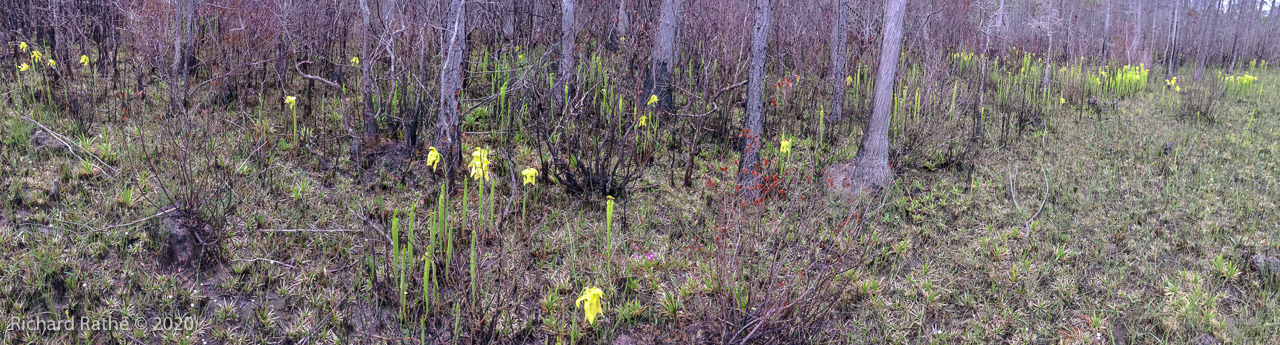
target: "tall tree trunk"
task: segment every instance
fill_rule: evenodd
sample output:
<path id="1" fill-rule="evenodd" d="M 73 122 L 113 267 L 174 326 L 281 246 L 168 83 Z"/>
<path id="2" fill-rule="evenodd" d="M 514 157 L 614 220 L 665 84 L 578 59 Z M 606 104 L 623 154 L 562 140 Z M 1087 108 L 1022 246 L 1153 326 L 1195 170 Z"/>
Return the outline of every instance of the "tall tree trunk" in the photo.
<path id="1" fill-rule="evenodd" d="M 997 22 L 996 33 L 996 37 L 1000 39 L 998 47 L 1001 52 L 1005 51 L 1004 50 L 1004 40 L 1000 38 L 1005 37 L 1005 10 L 1006 12 L 1005 0 L 1000 0 L 998 10 L 996 17 Z"/>
<path id="2" fill-rule="evenodd" d="M 650 95 L 659 97 L 658 109 L 664 112 L 673 112 L 673 101 L 670 86 L 671 73 L 675 62 L 677 30 L 681 18 L 680 14 L 683 0 L 663 0 L 660 6 L 660 15 L 659 22 L 652 52 L 650 70 L 647 78 L 648 88 L 648 94 L 643 98 L 648 99 Z"/>
<path id="3" fill-rule="evenodd" d="M 376 110 L 373 101 L 373 87 L 372 78 L 373 78 L 371 66 L 374 62 L 371 58 L 372 53 L 371 49 L 373 30 L 371 19 L 371 12 L 369 8 L 367 0 L 360 0 L 359 3 L 362 14 L 362 29 L 361 71 L 361 80 L 362 95 L 364 107 L 363 112 L 363 136 L 367 138 L 373 138 L 377 133 Z"/>
<path id="4" fill-rule="evenodd" d="M 1210 11 L 1213 20 L 1201 20 L 1199 37 L 1197 40 L 1197 53 L 1196 60 L 1197 66 L 1193 76 L 1193 81 L 1198 81 L 1202 79 L 1208 61 L 1210 49 L 1215 40 L 1212 40 L 1210 34 L 1212 28 L 1216 28 L 1219 23 L 1220 18 L 1219 3 L 1212 3 Z"/>
<path id="5" fill-rule="evenodd" d="M 737 178 L 737 187 L 742 197 L 748 199 L 756 199 L 760 194 L 760 177 L 764 172 L 760 164 L 759 152 L 762 144 L 763 126 L 763 113 L 762 94 L 764 89 L 765 65 L 771 24 L 772 0 L 754 0 L 754 22 L 752 31 L 749 61 L 749 73 L 747 101 L 743 127 L 745 132 L 743 140 L 741 157 L 739 163 Z"/>
<path id="6" fill-rule="evenodd" d="M 1111 0 L 1106 0 L 1105 4 L 1104 25 L 1102 34 L 1101 55 L 1102 64 L 1106 64 L 1108 59 L 1108 50 L 1110 43 L 1110 41 L 1111 7 Z"/>
<path id="7" fill-rule="evenodd" d="M 502 19 L 502 26 L 501 26 L 503 37 L 508 43 L 515 39 L 515 21 L 516 15 L 515 0 L 500 0 L 500 7 Z"/>
<path id="8" fill-rule="evenodd" d="M 1175 2 L 1174 13 L 1171 25 L 1170 39 L 1166 51 L 1166 77 L 1171 77 L 1177 75 L 1177 70 L 1180 64 L 1177 43 L 1178 25 L 1181 8 L 1182 0 L 1174 0 Z"/>
<path id="9" fill-rule="evenodd" d="M 830 75 L 833 85 L 830 121 L 834 123 L 843 120 L 843 110 L 846 81 L 846 55 L 847 17 L 845 0 L 835 0 L 835 11 L 836 19 L 832 29 L 831 46 L 831 70 Z"/>
<path id="10" fill-rule="evenodd" d="M 1235 24 L 1233 29 L 1234 31 L 1232 42 L 1232 47 L 1230 53 L 1231 58 L 1227 73 L 1235 73 L 1235 70 L 1238 59 L 1238 47 L 1240 35 L 1240 29 L 1243 24 L 1242 15 L 1243 10 L 1241 1 L 1237 1 L 1231 6 L 1234 11 L 1235 9 Z"/>
<path id="11" fill-rule="evenodd" d="M 173 45 L 174 53 L 171 69 L 171 75 L 173 80 L 170 84 L 170 115 L 178 115 L 185 111 L 184 103 L 190 82 L 189 70 L 187 66 L 187 58 L 190 54 L 187 50 L 191 48 L 192 26 L 191 22 L 194 20 L 195 0 L 177 0 L 175 6 L 177 22 L 180 32 L 174 35 L 174 41 Z M 178 88 L 180 82 L 182 86 Z"/>
<path id="12" fill-rule="evenodd" d="M 619 0 L 618 9 L 614 29 L 613 40 L 617 41 L 621 43 L 629 33 L 631 24 L 628 12 L 629 11 L 628 7 L 630 0 Z"/>
<path id="13" fill-rule="evenodd" d="M 906 0 L 889 0 L 885 6 L 885 19 L 873 101 L 873 113 L 866 126 L 857 154 L 851 163 L 829 169 L 826 180 L 831 181 L 833 189 L 854 195 L 858 195 L 879 189 L 893 180 L 893 173 L 888 161 L 889 151 L 888 133 L 891 117 L 892 100 L 897 66 L 901 51 L 903 31 L 903 21 Z"/>
<path id="14" fill-rule="evenodd" d="M 1135 0 L 1136 2 L 1132 11 L 1135 18 L 1132 26 L 1131 39 L 1127 54 L 1130 65 L 1136 60 L 1142 60 L 1140 59 L 1135 59 L 1133 54 L 1137 54 L 1141 46 L 1142 36 L 1141 24 L 1142 20 L 1142 7 L 1143 3 L 1142 0 Z"/>
<path id="15" fill-rule="evenodd" d="M 461 150 L 460 125 L 461 113 L 459 97 L 462 85 L 462 60 L 466 58 L 464 54 L 464 47 L 466 43 L 466 18 L 465 0 L 452 0 L 448 13 L 446 17 L 447 22 L 441 47 L 443 60 L 441 68 L 440 81 L 440 104 L 436 131 L 435 146 L 443 156 L 447 174 L 451 184 L 461 164 Z"/>
<path id="16" fill-rule="evenodd" d="M 576 46 L 576 24 L 575 11 L 576 9 L 575 0 L 561 0 L 561 28 L 560 51 L 558 60 L 557 79 L 557 85 L 560 87 L 555 91 L 559 94 L 568 90 L 569 85 L 574 79 L 573 73 L 575 68 Z"/>

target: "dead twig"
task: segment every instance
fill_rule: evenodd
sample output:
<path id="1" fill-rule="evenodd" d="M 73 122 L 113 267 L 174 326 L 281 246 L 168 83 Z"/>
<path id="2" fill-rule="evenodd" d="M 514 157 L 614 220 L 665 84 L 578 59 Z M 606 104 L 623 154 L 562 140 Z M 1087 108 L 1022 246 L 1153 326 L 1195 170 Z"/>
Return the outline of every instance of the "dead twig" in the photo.
<path id="1" fill-rule="evenodd" d="M 312 62 L 308 60 L 298 62 L 295 66 L 295 70 L 303 77 L 307 79 L 314 80 L 318 81 L 328 86 L 341 89 L 341 86 L 337 83 L 326 79 L 322 77 L 307 74 L 300 69 L 300 66 L 304 64 L 311 64 Z"/>

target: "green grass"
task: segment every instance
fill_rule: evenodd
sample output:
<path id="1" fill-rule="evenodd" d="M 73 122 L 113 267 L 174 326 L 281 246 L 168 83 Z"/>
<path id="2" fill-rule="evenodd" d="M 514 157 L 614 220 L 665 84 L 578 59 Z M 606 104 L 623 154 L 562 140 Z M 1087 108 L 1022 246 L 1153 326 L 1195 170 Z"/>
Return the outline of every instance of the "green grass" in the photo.
<path id="1" fill-rule="evenodd" d="M 310 142 L 338 171 L 321 171 L 316 157 L 291 145 L 273 145 L 293 133 L 281 130 L 293 115 L 273 104 L 258 112 L 206 123 L 215 150 L 191 159 L 199 180 L 236 175 L 235 207 L 226 209 L 226 230 L 209 265 L 181 270 L 161 263 L 168 238 L 149 217 L 169 203 L 164 176 L 153 176 L 152 161 L 166 171 L 176 162 L 162 151 L 141 149 L 141 143 L 162 128 L 152 119 L 100 121 L 81 142 L 120 172 L 109 176 L 58 148 L 33 148 L 20 110 L 3 109 L 0 176 L 5 205 L 0 217 L 0 318 L 122 318 L 168 316 L 191 318 L 193 327 L 176 331 L 135 330 L 112 332 L 4 332 L 3 343 L 121 343 L 243 343 L 266 339 L 343 343 L 382 339 L 465 341 L 489 328 L 500 341 L 607 343 L 621 334 L 651 340 L 724 341 L 761 314 L 786 316 L 758 323 L 773 341 L 813 343 L 1111 343 L 1184 343 L 1204 333 L 1237 344 L 1280 342 L 1280 287 L 1263 282 L 1246 261 L 1251 253 L 1280 251 L 1280 167 L 1280 74 L 1253 70 L 1252 93 L 1222 101 L 1213 125 L 1179 120 L 1158 90 L 1136 91 L 1097 121 L 1051 99 L 1048 128 L 1004 145 L 992 139 L 976 158 L 973 176 L 951 170 L 908 170 L 877 199 L 853 203 L 828 196 L 820 176 L 827 162 L 847 162 L 856 149 L 856 134 L 826 148 L 799 120 L 781 121 L 793 143 L 781 185 L 788 193 L 751 206 L 733 200 L 735 150 L 707 144 L 696 159 L 693 188 L 670 183 L 664 162 L 637 183 L 641 191 L 608 209 L 605 200 L 573 197 L 551 182 L 525 189 L 494 154 L 494 181 L 482 190 L 440 198 L 438 184 L 375 168 L 354 179 L 343 139 Z M 589 326 L 573 301 L 589 285 L 605 289 L 604 315 Z M 340 118 L 306 119 L 306 128 L 319 137 L 342 136 Z M 34 118 L 66 135 L 74 126 L 72 120 L 42 112 Z M 536 150 L 512 150 L 515 171 L 537 163 Z M 917 117 L 918 88 L 904 89 L 901 107 Z M 493 136 L 468 136 L 467 148 L 501 145 Z M 351 229 L 355 232 L 259 232 L 268 229 Z M 414 176 L 430 176 L 430 168 L 419 160 L 408 167 Z M 781 159 L 776 139 L 761 154 L 769 160 Z M 953 109 L 956 85 L 937 90 Z M 998 127 L 999 116 L 988 116 L 988 128 Z M 538 191 L 522 206 L 523 191 Z M 841 132 L 824 125 L 828 137 Z"/>

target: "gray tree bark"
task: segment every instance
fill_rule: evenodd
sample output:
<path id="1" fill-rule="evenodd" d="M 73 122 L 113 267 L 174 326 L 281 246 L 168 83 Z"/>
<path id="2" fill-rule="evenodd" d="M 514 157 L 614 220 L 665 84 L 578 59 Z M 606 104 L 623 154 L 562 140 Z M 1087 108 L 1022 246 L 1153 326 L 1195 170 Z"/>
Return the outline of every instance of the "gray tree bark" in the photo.
<path id="1" fill-rule="evenodd" d="M 434 145 L 443 156 L 447 174 L 451 182 L 457 170 L 461 164 L 461 152 L 460 125 L 461 113 L 459 97 L 462 84 L 462 60 L 466 58 L 464 54 L 464 47 L 466 43 L 466 13 L 464 0 L 452 0 L 448 13 L 445 35 L 441 46 L 443 62 L 441 67 L 440 82 L 440 105 Z"/>
<path id="2" fill-rule="evenodd" d="M 833 84 L 831 112 L 829 117 L 831 122 L 840 122 L 843 118 L 843 110 L 845 90 L 846 66 L 846 49 L 847 25 L 846 0 L 836 0 L 835 5 L 836 19 L 832 29 L 831 48 L 831 79 Z"/>
<path id="3" fill-rule="evenodd" d="M 194 18 L 195 0 L 178 0 L 175 4 L 180 32 L 174 35 L 174 41 L 173 45 L 174 53 L 171 69 L 171 75 L 173 80 L 170 84 L 170 115 L 177 115 L 183 112 L 186 93 L 189 88 L 190 81 L 189 70 L 186 64 L 192 38 L 192 22 Z M 178 87 L 180 81 L 182 88 Z"/>
<path id="4" fill-rule="evenodd" d="M 515 0 L 501 0 L 499 4 L 501 8 L 502 22 L 501 27 L 503 38 L 509 42 L 515 39 L 515 19 L 516 15 L 515 6 Z"/>
<path id="5" fill-rule="evenodd" d="M 625 38 L 629 33 L 631 24 L 628 12 L 629 2 L 631 0 L 619 0 L 618 10 L 614 28 L 614 35 L 613 39 L 621 44 L 621 40 Z"/>
<path id="6" fill-rule="evenodd" d="M 657 106 L 660 111 L 667 112 L 673 112 L 673 101 L 670 86 L 671 73 L 675 62 L 677 30 L 681 18 L 680 14 L 683 0 L 663 0 L 660 6 L 660 17 L 651 58 L 651 64 L 648 79 L 648 95 L 643 98 L 648 99 L 650 95 L 657 96 L 659 101 Z"/>
<path id="7" fill-rule="evenodd" d="M 903 31 L 903 21 L 906 0 L 889 0 L 885 7 L 885 19 L 873 103 L 873 114 L 867 124 L 857 154 L 851 163 L 833 167 L 827 171 L 827 179 L 833 185 L 829 187 L 836 191 L 856 196 L 878 190 L 893 180 L 893 173 L 888 163 L 889 146 L 888 133 L 891 117 L 891 110 L 896 71 L 901 51 Z"/>
<path id="8" fill-rule="evenodd" d="M 1137 0 L 1132 11 L 1135 18 L 1132 29 L 1132 37 L 1127 54 L 1129 62 L 1132 65 L 1134 59 L 1133 55 L 1138 53 L 1141 46 L 1142 36 L 1141 24 L 1142 22 L 1142 10 L 1143 4 L 1142 0 Z"/>
<path id="9" fill-rule="evenodd" d="M 1176 75 L 1180 64 L 1179 59 L 1179 55 L 1177 51 L 1177 47 L 1178 25 L 1181 8 L 1182 0 L 1175 0 L 1174 14 L 1172 20 L 1170 34 L 1170 39 L 1166 51 L 1166 56 L 1165 60 L 1166 66 L 1166 77 L 1171 77 Z"/>
<path id="10" fill-rule="evenodd" d="M 1108 59 L 1108 49 L 1110 45 L 1110 36 L 1111 14 L 1111 0 L 1106 0 L 1105 4 L 1104 25 L 1102 34 L 1101 55 L 1102 63 L 1106 63 Z"/>
<path id="11" fill-rule="evenodd" d="M 373 62 L 371 58 L 371 45 L 373 40 L 372 36 L 373 27 L 371 21 L 371 12 L 369 8 L 367 0 L 360 0 L 359 3 L 362 15 L 362 32 L 361 68 L 362 72 L 360 77 L 364 104 L 363 115 L 363 135 L 366 137 L 374 137 L 377 133 L 376 111 L 373 102 L 372 72 L 371 65 Z"/>
<path id="12" fill-rule="evenodd" d="M 575 0 L 561 0 L 561 29 L 560 52 L 558 60 L 557 81 L 558 89 L 554 91 L 562 95 L 565 89 L 573 80 L 573 75 L 575 66 L 576 48 L 576 33 L 577 35 L 575 12 L 576 9 Z"/>
<path id="13" fill-rule="evenodd" d="M 1238 46 L 1241 33 L 1240 32 L 1244 22 L 1241 17 L 1243 13 L 1242 5 L 1241 1 L 1237 0 L 1231 7 L 1231 9 L 1235 10 L 1235 24 L 1233 29 L 1234 31 L 1233 35 L 1231 52 L 1229 54 L 1231 57 L 1230 63 L 1228 69 L 1228 73 L 1234 73 L 1238 59 Z"/>
<path id="14" fill-rule="evenodd" d="M 759 154 L 763 131 L 762 125 L 763 115 L 762 93 L 764 89 L 765 67 L 765 62 L 768 49 L 768 41 L 771 28 L 772 0 L 755 0 L 753 9 L 754 15 L 749 61 L 749 75 L 747 101 L 743 127 L 745 132 L 743 140 L 742 151 L 737 174 L 737 186 L 741 197 L 748 199 L 756 199 L 760 194 L 760 183 L 762 171 Z"/>

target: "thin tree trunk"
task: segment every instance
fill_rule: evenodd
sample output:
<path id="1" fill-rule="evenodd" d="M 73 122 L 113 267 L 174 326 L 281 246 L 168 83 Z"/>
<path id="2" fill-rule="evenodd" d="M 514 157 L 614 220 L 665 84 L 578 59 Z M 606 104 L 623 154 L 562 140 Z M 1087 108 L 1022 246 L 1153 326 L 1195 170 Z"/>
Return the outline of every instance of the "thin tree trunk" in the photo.
<path id="1" fill-rule="evenodd" d="M 683 0 L 663 0 L 659 8 L 660 16 L 652 53 L 650 70 L 647 79 L 647 90 L 646 101 L 652 95 L 658 98 L 658 110 L 665 112 L 673 112 L 673 101 L 670 86 L 671 73 L 675 63 L 677 28 L 681 18 L 680 14 Z"/>
<path id="2" fill-rule="evenodd" d="M 892 100 L 898 62 L 901 52 L 903 29 L 903 21 L 906 0 L 889 0 L 885 6 L 885 19 L 875 86 L 872 115 L 866 126 L 857 154 L 851 163 L 828 170 L 827 180 L 831 181 L 833 189 L 854 195 L 859 195 L 877 190 L 893 180 L 893 173 L 889 163 L 889 146 L 888 133 L 891 117 Z"/>
<path id="3" fill-rule="evenodd" d="M 764 89 L 765 63 L 771 26 L 772 0 L 754 0 L 754 22 L 752 31 L 749 61 L 749 73 L 747 101 L 743 127 L 745 132 L 742 147 L 742 152 L 738 167 L 737 186 L 742 197 L 750 200 L 757 198 L 760 194 L 760 177 L 764 172 L 760 164 L 759 152 L 762 144 L 763 126 L 762 128 L 763 114 L 762 94 Z"/>
<path id="4" fill-rule="evenodd" d="M 843 118 L 843 110 L 846 81 L 846 55 L 847 15 L 845 9 L 846 5 L 844 0 L 836 0 L 835 3 L 836 24 L 832 27 L 831 48 L 831 68 L 830 77 L 833 84 L 831 112 L 829 117 L 831 122 L 840 122 Z"/>
<path id="5" fill-rule="evenodd" d="M 436 131 L 435 146 L 443 156 L 447 174 L 452 184 L 455 174 L 461 163 L 461 135 L 459 126 L 461 117 L 459 97 L 462 85 L 462 61 L 464 57 L 464 47 L 466 43 L 466 13 L 464 0 L 452 0 L 448 14 L 446 28 L 441 47 L 443 60 L 441 68 L 440 81 L 440 105 Z"/>
<path id="6" fill-rule="evenodd" d="M 1041 87 L 1041 92 L 1048 92 L 1049 81 L 1050 71 L 1052 70 L 1050 66 L 1053 60 L 1046 58 L 1045 65 Z M 1047 33 L 1048 43 L 1046 50 L 1046 57 L 1052 57 L 1053 35 L 1052 31 Z"/>

